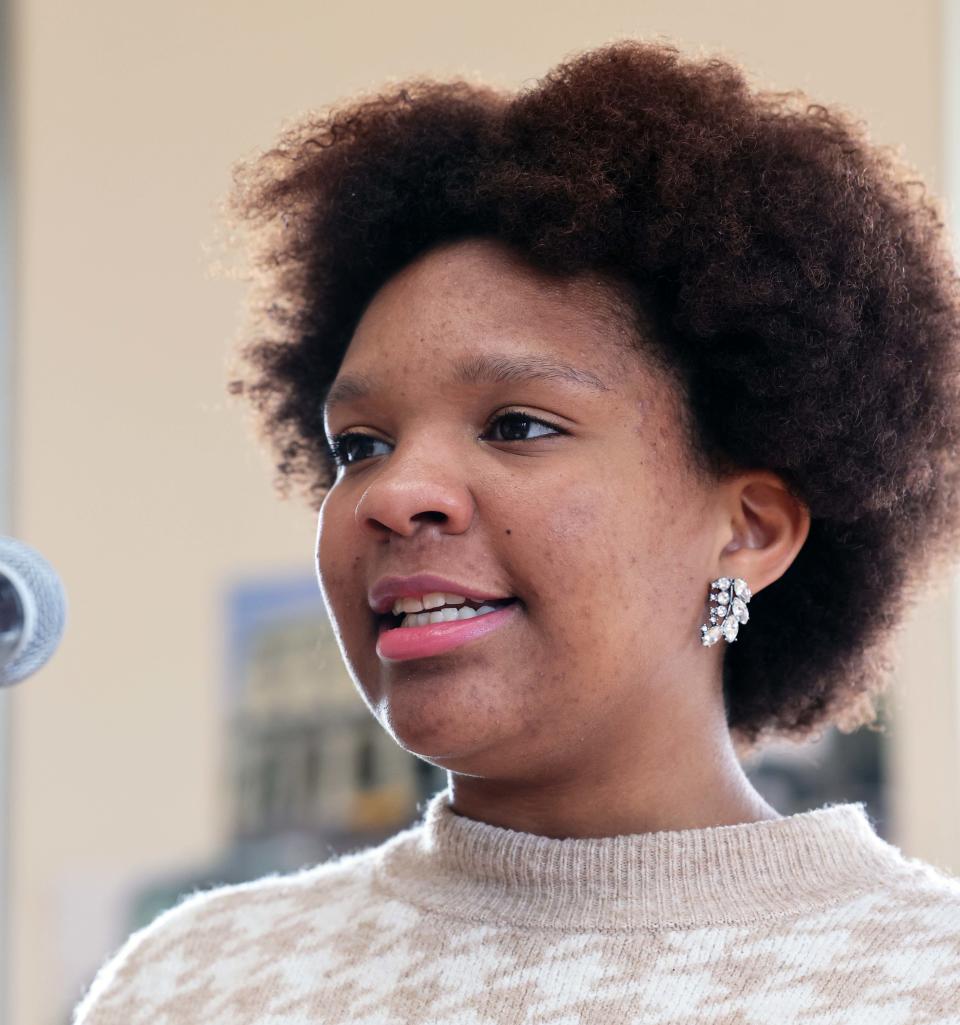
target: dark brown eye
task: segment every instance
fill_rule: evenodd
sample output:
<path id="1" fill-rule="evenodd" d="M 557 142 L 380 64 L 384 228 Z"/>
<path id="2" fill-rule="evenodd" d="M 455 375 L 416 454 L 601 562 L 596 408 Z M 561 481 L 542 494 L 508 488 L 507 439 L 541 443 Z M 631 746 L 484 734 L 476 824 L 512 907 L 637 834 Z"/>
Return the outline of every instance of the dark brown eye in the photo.
<path id="1" fill-rule="evenodd" d="M 494 421 L 494 434 L 496 426 L 503 424 L 507 425 L 504 436 L 494 440 L 511 441 L 536 440 L 526 436 L 531 426 L 537 426 L 546 428 L 556 434 L 563 433 L 561 430 L 544 421 L 521 412 L 507 412 L 496 417 Z M 546 436 L 541 434 L 536 437 Z"/>
<path id="2" fill-rule="evenodd" d="M 388 444 L 380 439 L 360 433 L 346 433 L 335 436 L 332 440 L 330 447 L 335 460 L 340 466 L 346 466 L 369 457 L 372 453 L 368 452 L 368 447 L 377 443 Z"/>

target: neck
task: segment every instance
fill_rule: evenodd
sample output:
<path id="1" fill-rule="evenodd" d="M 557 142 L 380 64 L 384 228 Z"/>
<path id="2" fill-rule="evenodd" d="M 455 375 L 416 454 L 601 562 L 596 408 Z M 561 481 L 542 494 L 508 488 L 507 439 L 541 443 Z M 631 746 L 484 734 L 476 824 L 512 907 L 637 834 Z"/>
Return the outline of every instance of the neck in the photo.
<path id="1" fill-rule="evenodd" d="M 684 703 L 673 699 L 669 730 L 659 730 L 657 738 L 633 732 L 625 736 L 606 735 L 595 747 L 601 752 L 588 758 L 579 750 L 576 760 L 559 761 L 535 776 L 487 777 L 447 771 L 452 810 L 457 814 L 503 828 L 554 838 L 593 838 L 741 824 L 781 818 L 780 814 L 755 790 L 737 758 L 722 714 L 704 714 L 709 702 Z"/>

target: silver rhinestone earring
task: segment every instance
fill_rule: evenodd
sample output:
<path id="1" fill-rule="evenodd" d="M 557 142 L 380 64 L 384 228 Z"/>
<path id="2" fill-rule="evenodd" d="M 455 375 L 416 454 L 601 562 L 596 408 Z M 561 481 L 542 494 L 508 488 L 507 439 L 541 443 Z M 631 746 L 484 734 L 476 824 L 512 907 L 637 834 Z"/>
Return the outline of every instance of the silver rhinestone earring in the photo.
<path id="1" fill-rule="evenodd" d="M 752 594 L 744 579 L 721 577 L 711 582 L 711 592 L 709 600 L 716 603 L 710 609 L 710 625 L 701 624 L 701 641 L 704 646 L 710 646 L 718 642 L 722 636 L 728 643 L 736 640 L 740 624 L 748 623 L 749 615 L 747 606 Z"/>

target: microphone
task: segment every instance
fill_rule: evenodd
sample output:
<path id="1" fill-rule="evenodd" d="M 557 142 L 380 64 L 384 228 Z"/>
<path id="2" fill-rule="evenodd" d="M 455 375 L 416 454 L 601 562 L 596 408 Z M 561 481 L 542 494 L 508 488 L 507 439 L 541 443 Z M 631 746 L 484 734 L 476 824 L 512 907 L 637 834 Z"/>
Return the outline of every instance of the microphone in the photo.
<path id="1" fill-rule="evenodd" d="M 0 537 L 0 687 L 15 684 L 35 672 L 49 660 L 60 641 L 66 618 L 66 597 L 61 581 L 51 566 L 35 549 L 11 537 Z"/>

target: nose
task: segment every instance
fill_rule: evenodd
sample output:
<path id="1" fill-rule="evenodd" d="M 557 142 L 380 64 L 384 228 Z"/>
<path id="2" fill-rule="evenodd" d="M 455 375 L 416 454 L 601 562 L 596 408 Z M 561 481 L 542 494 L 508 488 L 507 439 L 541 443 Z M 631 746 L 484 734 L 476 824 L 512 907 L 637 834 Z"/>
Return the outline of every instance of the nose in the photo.
<path id="1" fill-rule="evenodd" d="M 421 449 L 418 453 L 409 447 L 404 454 L 398 445 L 365 489 L 356 506 L 356 519 L 361 529 L 382 538 L 394 534 L 409 537 L 415 534 L 423 523 L 438 523 L 443 533 L 461 533 L 467 530 L 475 514 L 475 501 L 466 479 L 461 458 L 459 471 L 452 452 L 445 457 L 437 451 L 428 454 Z"/>

